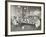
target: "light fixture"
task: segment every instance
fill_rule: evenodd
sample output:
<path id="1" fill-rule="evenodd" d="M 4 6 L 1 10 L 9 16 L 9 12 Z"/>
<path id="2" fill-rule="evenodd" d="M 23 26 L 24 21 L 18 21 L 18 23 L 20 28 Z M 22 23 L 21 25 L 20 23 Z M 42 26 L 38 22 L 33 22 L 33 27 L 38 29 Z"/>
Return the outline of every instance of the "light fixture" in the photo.
<path id="1" fill-rule="evenodd" d="M 18 6 L 19 9 L 21 6 Z"/>
<path id="2" fill-rule="evenodd" d="M 25 7 L 24 9 L 26 9 Z"/>

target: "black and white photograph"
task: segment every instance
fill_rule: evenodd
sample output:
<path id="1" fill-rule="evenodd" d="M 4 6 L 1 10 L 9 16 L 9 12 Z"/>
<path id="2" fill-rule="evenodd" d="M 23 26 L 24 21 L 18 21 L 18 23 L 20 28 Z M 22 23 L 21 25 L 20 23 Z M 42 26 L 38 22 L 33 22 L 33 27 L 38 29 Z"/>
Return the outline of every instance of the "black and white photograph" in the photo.
<path id="1" fill-rule="evenodd" d="M 41 30 L 41 7 L 29 6 L 23 6 L 15 5 L 11 5 L 11 31 L 24 31 L 37 30 Z"/>
<path id="2" fill-rule="evenodd" d="M 6 17 L 8 17 L 7 21 L 8 21 L 7 29 L 8 31 L 8 35 L 13 35 L 26 34 L 31 34 L 44 33 L 44 4 L 42 3 L 43 4 L 39 3 L 41 4 L 35 3 L 30 3 L 18 2 L 8 2 L 7 5 L 7 12 L 8 16 Z"/>

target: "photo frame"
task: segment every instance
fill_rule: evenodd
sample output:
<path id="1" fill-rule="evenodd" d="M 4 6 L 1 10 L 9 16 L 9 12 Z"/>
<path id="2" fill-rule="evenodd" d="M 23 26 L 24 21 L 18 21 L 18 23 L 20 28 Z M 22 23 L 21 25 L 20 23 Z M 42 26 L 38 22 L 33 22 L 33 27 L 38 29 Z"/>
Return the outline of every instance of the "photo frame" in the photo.
<path id="1" fill-rule="evenodd" d="M 45 3 L 41 2 L 28 2 L 24 1 L 26 2 L 22 1 L 13 1 L 9 2 L 5 2 L 5 33 L 6 37 L 8 35 L 14 36 L 19 35 L 34 35 L 41 34 L 45 34 Z"/>

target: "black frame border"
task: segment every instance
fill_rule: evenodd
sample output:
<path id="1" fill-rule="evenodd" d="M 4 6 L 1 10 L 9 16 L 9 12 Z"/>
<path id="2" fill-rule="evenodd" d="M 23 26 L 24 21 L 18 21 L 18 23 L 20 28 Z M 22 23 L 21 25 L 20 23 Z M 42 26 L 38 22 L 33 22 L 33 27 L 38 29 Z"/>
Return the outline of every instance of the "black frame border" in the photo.
<path id="1" fill-rule="evenodd" d="M 21 1 L 5 1 L 5 36 L 20 36 L 31 35 L 38 35 L 45 34 L 45 3 L 43 2 L 33 2 Z M 7 3 L 10 2 L 15 2 L 26 3 L 30 3 L 39 4 L 43 4 L 44 6 L 43 10 L 44 8 L 44 16 L 43 14 L 44 18 L 43 21 L 44 19 L 44 29 L 43 33 L 39 33 L 31 34 L 22 34 L 12 35 L 8 35 L 8 16 L 7 12 L 8 14 L 7 7 Z"/>

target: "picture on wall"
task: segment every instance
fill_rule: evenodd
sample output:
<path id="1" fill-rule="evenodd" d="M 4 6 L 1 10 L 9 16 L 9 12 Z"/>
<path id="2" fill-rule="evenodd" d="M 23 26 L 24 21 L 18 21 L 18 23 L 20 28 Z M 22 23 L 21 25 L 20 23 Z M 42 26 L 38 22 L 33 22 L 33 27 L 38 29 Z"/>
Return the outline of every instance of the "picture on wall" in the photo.
<path id="1" fill-rule="evenodd" d="M 45 18 L 44 20 L 45 16 L 44 18 L 45 12 L 44 7 L 44 3 L 40 3 L 32 2 L 33 3 L 29 2 L 31 3 L 27 2 L 7 2 L 7 32 L 8 34 L 6 35 L 19 35 L 23 34 L 21 35 L 26 34 L 40 34 L 44 33 L 44 29 L 45 23 L 44 25 L 45 22 Z"/>

